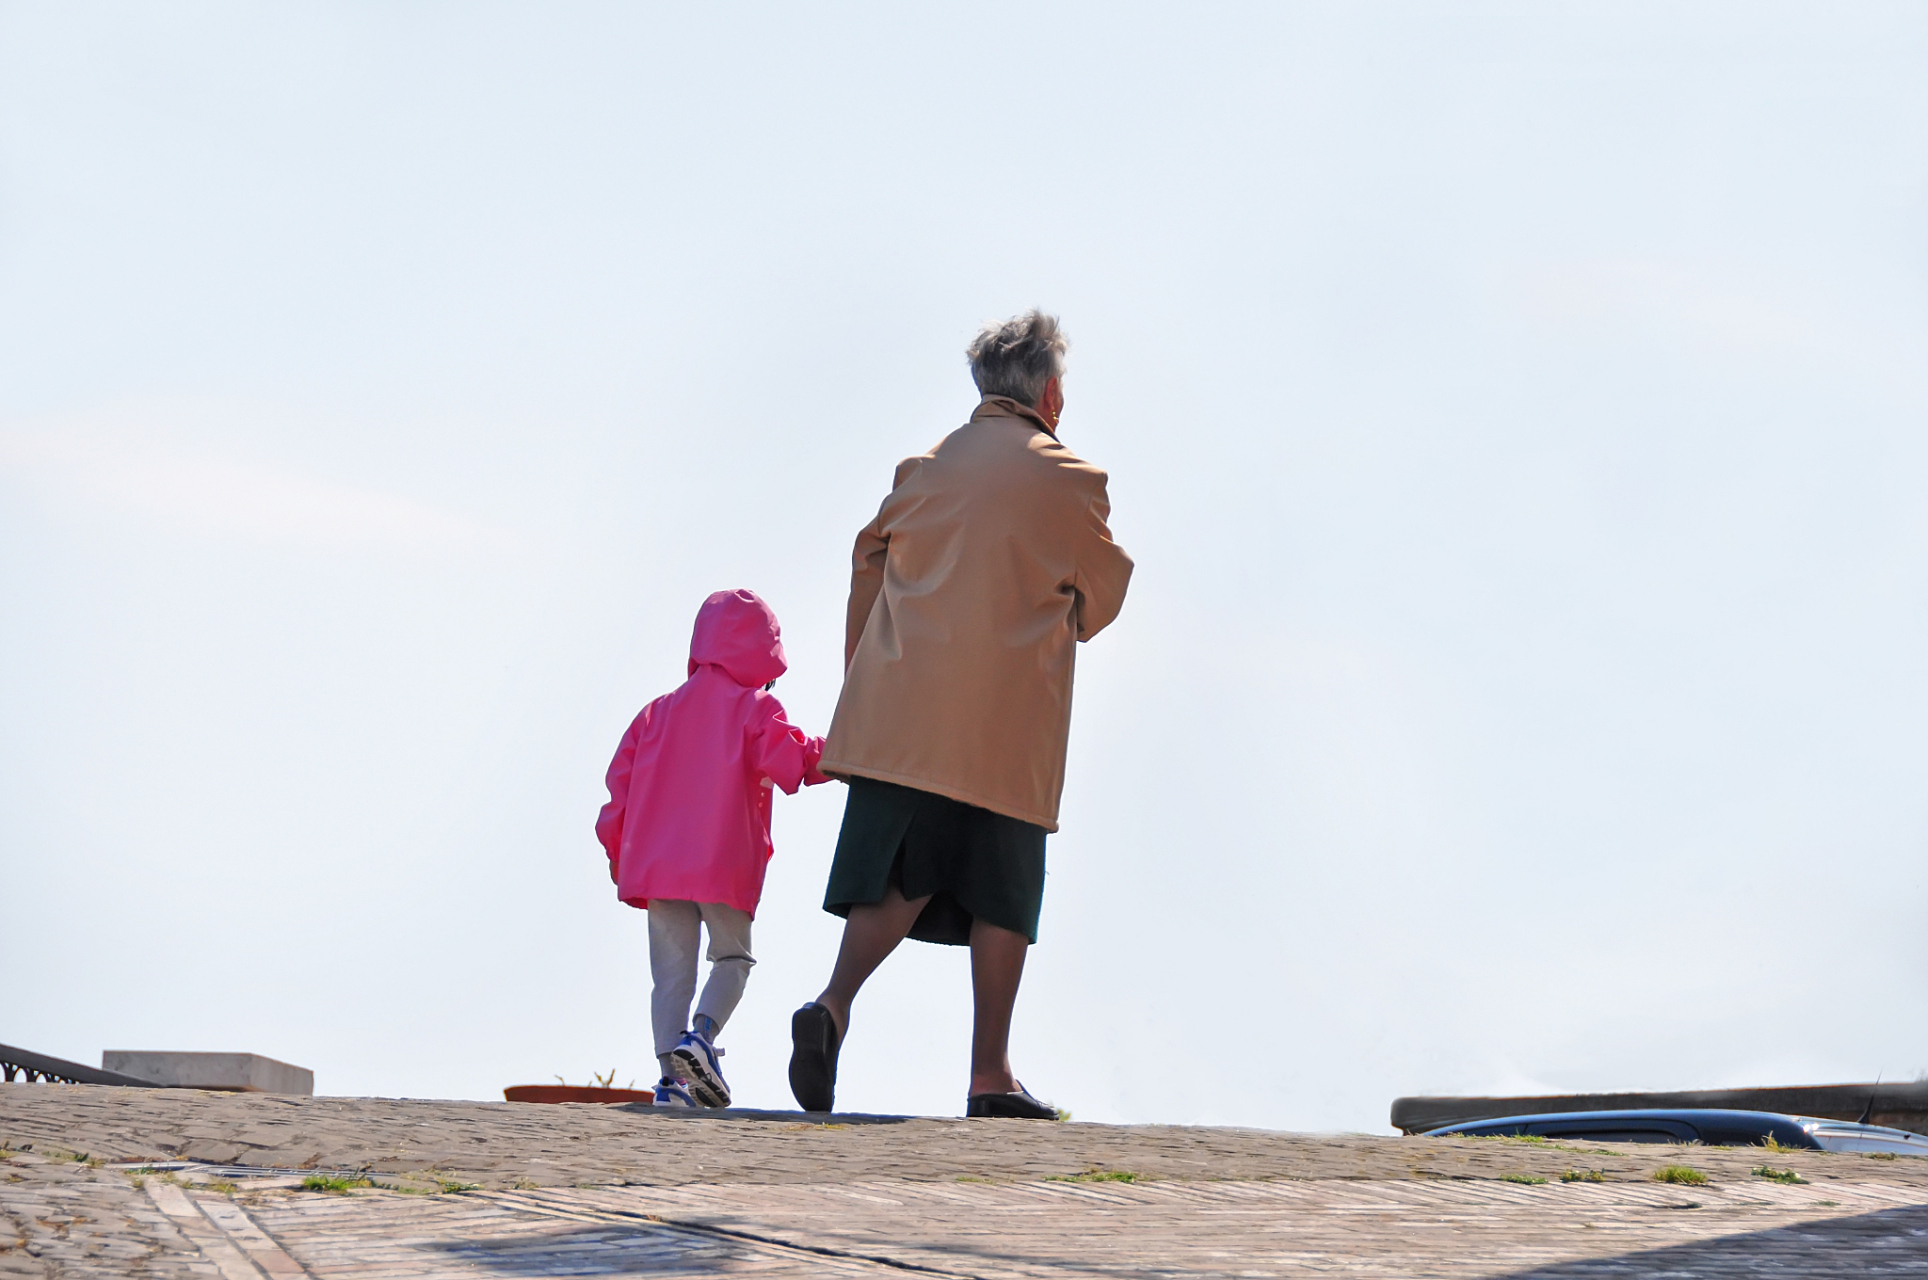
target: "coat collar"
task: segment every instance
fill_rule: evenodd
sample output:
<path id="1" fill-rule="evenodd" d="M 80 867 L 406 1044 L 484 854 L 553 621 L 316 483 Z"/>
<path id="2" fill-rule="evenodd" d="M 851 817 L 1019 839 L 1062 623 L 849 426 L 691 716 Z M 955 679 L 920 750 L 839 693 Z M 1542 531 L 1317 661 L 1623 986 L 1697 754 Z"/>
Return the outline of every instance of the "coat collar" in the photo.
<path id="1" fill-rule="evenodd" d="M 1027 419 L 1053 438 L 1057 439 L 1055 432 L 1035 409 L 1006 396 L 993 395 L 985 397 L 972 415 L 972 422 L 987 417 L 1013 417 Z"/>

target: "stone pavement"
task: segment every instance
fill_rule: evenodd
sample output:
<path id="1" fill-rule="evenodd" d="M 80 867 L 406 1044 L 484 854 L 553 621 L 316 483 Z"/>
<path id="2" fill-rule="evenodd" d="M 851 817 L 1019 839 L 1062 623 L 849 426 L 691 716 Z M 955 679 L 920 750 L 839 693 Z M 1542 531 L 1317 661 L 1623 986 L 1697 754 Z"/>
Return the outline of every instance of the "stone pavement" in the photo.
<path id="1" fill-rule="evenodd" d="M 1287 1276 L 1340 1272 L 1363 1277 L 1928 1276 L 1928 1161 L 1810 1153 L 1288 1134 L 1246 1130 L 747 1113 L 659 1114 L 647 1109 L 276 1097 L 11 1083 L 0 1088 L 0 1278 L 129 1275 L 237 1280 L 384 1280 L 575 1275 L 1055 1277 Z M 1667 1163 L 1689 1164 L 1710 1178 L 1704 1186 L 1659 1184 L 1651 1174 Z M 307 1176 L 374 1184 L 335 1191 L 303 1189 Z M 1764 1164 L 1805 1179 L 1788 1185 L 1754 1175 Z M 1600 1181 L 1560 1181 L 1567 1171 L 1595 1173 Z"/>

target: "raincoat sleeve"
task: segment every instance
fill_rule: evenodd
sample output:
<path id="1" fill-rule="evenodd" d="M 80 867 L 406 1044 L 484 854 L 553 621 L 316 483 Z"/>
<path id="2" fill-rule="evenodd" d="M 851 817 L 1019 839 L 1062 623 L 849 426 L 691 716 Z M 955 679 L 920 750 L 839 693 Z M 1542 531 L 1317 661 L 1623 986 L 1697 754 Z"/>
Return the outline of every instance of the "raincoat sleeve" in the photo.
<path id="1" fill-rule="evenodd" d="M 596 825 L 596 833 L 611 863 L 612 873 L 620 852 L 624 818 L 637 741 L 649 715 L 649 708 L 645 708 L 632 723 L 622 740 L 606 774 L 606 782 L 611 798 L 600 812 Z"/>
<path id="2" fill-rule="evenodd" d="M 1134 564 L 1130 557 L 1112 538 L 1108 525 L 1109 504 L 1104 473 L 1098 472 L 1095 489 L 1086 506 L 1083 545 L 1080 549 L 1074 581 L 1076 637 L 1079 641 L 1088 641 L 1112 622 L 1121 610 Z"/>
<path id="3" fill-rule="evenodd" d="M 788 722 L 783 707 L 774 696 L 759 693 L 756 702 L 756 715 L 749 729 L 751 736 L 749 758 L 758 775 L 787 794 L 795 794 L 801 785 L 814 785 L 830 781 L 817 767 L 823 753 L 824 741 L 821 737 L 810 737 Z"/>

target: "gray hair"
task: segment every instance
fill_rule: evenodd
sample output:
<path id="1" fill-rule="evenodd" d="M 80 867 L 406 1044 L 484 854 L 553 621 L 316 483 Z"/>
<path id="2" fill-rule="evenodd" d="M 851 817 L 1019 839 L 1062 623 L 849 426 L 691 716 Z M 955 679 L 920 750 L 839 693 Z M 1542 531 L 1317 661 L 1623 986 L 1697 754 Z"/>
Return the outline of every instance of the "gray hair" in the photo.
<path id="1" fill-rule="evenodd" d="M 1007 396 L 1029 406 L 1039 402 L 1049 379 L 1062 377 L 1068 342 L 1056 318 L 1035 308 L 1005 322 L 986 324 L 966 350 L 975 384 L 983 396 Z"/>

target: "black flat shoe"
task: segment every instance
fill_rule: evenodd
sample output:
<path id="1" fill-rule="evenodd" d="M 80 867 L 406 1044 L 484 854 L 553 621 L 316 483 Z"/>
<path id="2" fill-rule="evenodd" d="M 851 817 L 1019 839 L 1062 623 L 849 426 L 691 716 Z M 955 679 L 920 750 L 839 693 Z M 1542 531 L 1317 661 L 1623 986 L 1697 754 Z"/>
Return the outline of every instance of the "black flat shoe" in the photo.
<path id="1" fill-rule="evenodd" d="M 1011 1093 L 992 1093 L 972 1095 L 967 1099 L 966 1118 L 1015 1118 L 1049 1120 L 1060 1119 L 1056 1108 L 1035 1098 L 1020 1085 L 1018 1091 Z"/>
<path id="2" fill-rule="evenodd" d="M 789 1066 L 789 1081 L 793 1094 L 801 1108 L 807 1112 L 830 1112 L 833 1108 L 840 1037 L 830 1010 L 813 1001 L 796 1011 L 792 1019 L 793 1054 Z"/>

